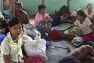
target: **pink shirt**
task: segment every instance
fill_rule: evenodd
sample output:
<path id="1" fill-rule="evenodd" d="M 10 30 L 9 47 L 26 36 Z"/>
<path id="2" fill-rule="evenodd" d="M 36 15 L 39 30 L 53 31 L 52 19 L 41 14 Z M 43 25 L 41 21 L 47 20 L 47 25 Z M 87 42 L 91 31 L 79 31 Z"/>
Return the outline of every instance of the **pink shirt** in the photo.
<path id="1" fill-rule="evenodd" d="M 44 15 L 44 17 L 41 13 L 37 13 L 35 17 L 34 24 L 35 26 L 39 26 L 40 25 L 40 21 L 44 19 L 46 19 L 50 17 L 46 12 Z"/>
<path id="2" fill-rule="evenodd" d="M 90 19 L 92 19 L 94 15 L 94 10 L 92 10 L 91 14 L 88 14 L 88 11 L 86 9 L 85 12 L 86 16 Z"/>

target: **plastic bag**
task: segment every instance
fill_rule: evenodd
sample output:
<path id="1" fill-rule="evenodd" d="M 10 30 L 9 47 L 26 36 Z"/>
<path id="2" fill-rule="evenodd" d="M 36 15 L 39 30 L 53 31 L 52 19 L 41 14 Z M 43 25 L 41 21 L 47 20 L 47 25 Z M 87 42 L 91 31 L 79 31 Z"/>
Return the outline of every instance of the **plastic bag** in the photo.
<path id="1" fill-rule="evenodd" d="M 75 37 L 72 41 L 72 44 L 78 46 L 84 43 L 84 39 L 83 41 L 82 37 L 77 37 L 79 36 Z"/>
<path id="2" fill-rule="evenodd" d="M 37 37 L 36 35 L 35 40 L 31 40 L 30 38 L 32 37 L 27 37 L 27 39 L 25 39 L 24 44 L 24 49 L 26 53 L 27 57 L 28 56 L 41 55 L 45 57 L 47 59 L 48 59 L 46 55 L 46 42 L 43 38 L 42 40 L 38 35 Z M 29 38 L 29 39 L 28 40 L 28 38 Z"/>
<path id="3" fill-rule="evenodd" d="M 0 34 L 0 46 L 2 42 L 4 40 L 5 36 L 4 34 Z"/>

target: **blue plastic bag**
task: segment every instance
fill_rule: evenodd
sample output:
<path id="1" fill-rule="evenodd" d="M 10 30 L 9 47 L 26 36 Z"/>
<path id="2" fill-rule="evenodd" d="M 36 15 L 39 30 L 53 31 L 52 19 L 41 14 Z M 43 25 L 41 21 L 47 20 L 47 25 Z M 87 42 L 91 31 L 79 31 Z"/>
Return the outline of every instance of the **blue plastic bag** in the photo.
<path id="1" fill-rule="evenodd" d="M 0 34 L 0 46 L 2 42 L 4 40 L 5 36 L 4 34 Z"/>
<path id="2" fill-rule="evenodd" d="M 46 45 L 47 47 L 50 46 L 50 41 L 46 41 Z"/>

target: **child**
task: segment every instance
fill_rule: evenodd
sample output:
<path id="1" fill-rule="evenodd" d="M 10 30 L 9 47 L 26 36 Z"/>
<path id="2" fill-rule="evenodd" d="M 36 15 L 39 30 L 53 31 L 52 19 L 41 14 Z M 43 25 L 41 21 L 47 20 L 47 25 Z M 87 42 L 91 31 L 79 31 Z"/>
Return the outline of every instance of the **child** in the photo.
<path id="1" fill-rule="evenodd" d="M 44 5 L 39 5 L 38 7 L 38 11 L 39 11 L 35 17 L 35 19 L 34 23 L 36 27 L 40 32 L 43 38 L 45 38 L 46 34 L 44 33 L 47 33 L 49 35 L 51 32 L 51 24 L 52 20 L 50 16 L 46 13 L 46 6 Z"/>
<path id="2" fill-rule="evenodd" d="M 80 28 L 84 34 L 82 37 L 84 40 L 85 41 L 90 41 L 94 42 L 94 27 L 91 22 L 87 17 L 86 19 L 86 16 L 84 12 L 85 11 L 79 10 L 77 13 L 77 19 L 74 23 L 73 25 L 72 25 L 68 28 L 66 30 L 74 27 L 75 26 L 81 27 Z M 66 35 L 66 37 L 67 37 L 67 36 Z"/>
<path id="3" fill-rule="evenodd" d="M 1 45 L 1 52 L 3 56 L 4 62 L 5 63 L 15 63 L 22 62 L 22 60 L 23 56 L 21 47 L 22 41 L 22 34 L 21 36 L 22 28 L 22 24 L 20 19 L 14 17 L 14 18 L 10 20 L 8 24 L 9 32 L 3 41 Z"/>
<path id="4" fill-rule="evenodd" d="M 93 59 L 94 55 L 94 51 L 92 47 L 88 45 L 82 45 L 82 46 L 76 49 L 75 49 L 68 54 L 68 56 L 58 62 L 61 63 L 81 63 L 82 60 L 87 59 L 93 61 L 90 63 L 93 63 L 94 61 L 94 57 Z M 90 55 L 91 55 L 91 56 L 90 57 Z"/>

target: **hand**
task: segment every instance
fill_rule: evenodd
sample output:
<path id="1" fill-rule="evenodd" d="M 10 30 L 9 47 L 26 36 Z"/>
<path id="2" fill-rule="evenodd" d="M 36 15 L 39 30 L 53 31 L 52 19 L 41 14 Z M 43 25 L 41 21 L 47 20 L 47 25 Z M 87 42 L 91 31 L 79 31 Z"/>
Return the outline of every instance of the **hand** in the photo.
<path id="1" fill-rule="evenodd" d="M 24 54 L 23 56 L 24 62 L 26 60 L 26 56 Z"/>
<path id="2" fill-rule="evenodd" d="M 5 33 L 6 29 L 4 27 L 1 31 L 1 33 Z"/>
<path id="3" fill-rule="evenodd" d="M 41 24 L 43 24 L 43 25 L 47 23 L 43 20 L 42 22 L 41 20 Z"/>

